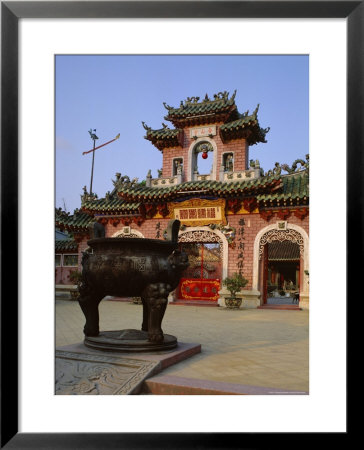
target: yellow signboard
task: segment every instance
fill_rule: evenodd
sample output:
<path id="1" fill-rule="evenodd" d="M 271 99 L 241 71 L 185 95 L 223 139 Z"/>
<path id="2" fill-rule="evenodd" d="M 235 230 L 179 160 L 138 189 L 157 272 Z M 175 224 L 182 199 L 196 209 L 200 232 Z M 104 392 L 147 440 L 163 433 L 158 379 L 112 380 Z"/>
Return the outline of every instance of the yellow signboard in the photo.
<path id="1" fill-rule="evenodd" d="M 223 199 L 211 200 L 197 199 L 193 199 L 182 202 L 177 202 L 169 204 L 170 213 L 170 217 L 181 221 L 181 223 L 187 226 L 201 226 L 214 223 L 219 224 L 225 224 L 227 223 L 225 215 L 225 200 Z"/>

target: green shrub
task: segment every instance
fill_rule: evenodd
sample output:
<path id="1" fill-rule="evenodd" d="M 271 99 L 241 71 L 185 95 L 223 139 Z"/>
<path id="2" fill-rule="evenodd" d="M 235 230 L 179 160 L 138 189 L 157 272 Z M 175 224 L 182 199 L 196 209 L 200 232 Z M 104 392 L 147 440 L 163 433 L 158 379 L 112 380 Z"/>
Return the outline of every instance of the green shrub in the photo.
<path id="1" fill-rule="evenodd" d="M 223 280 L 223 284 L 228 290 L 231 294 L 232 297 L 235 297 L 237 292 L 240 291 L 241 288 L 245 287 L 248 282 L 249 281 L 240 274 L 242 273 L 235 273 L 231 275 L 233 276 L 227 277 Z"/>

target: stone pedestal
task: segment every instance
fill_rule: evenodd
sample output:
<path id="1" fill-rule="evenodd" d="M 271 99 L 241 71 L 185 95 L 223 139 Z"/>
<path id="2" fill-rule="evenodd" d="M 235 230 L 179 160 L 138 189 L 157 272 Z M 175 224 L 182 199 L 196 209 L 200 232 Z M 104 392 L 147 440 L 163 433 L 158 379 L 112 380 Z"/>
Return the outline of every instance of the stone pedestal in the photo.
<path id="1" fill-rule="evenodd" d="M 152 354 L 142 353 L 131 353 L 109 352 L 92 349 L 87 347 L 82 343 L 70 345 L 56 348 L 56 380 L 55 395 L 122 395 L 139 394 L 146 379 L 159 373 L 165 368 L 184 360 L 196 354 L 201 352 L 201 344 L 194 344 L 178 343 L 176 349 L 169 351 L 157 352 Z"/>
<path id="2" fill-rule="evenodd" d="M 236 294 L 236 298 L 242 298 L 242 303 L 241 308 L 251 309 L 252 308 L 257 308 L 260 304 L 260 292 L 255 290 L 242 290 Z M 219 291 L 220 298 L 219 296 L 218 302 L 219 306 L 226 307 L 225 302 L 225 298 L 231 296 L 230 292 L 224 287 Z"/>
<path id="3" fill-rule="evenodd" d="M 260 292 L 255 290 L 242 290 L 240 294 L 243 300 L 242 305 L 243 308 L 256 308 L 261 305 L 260 304 Z"/>

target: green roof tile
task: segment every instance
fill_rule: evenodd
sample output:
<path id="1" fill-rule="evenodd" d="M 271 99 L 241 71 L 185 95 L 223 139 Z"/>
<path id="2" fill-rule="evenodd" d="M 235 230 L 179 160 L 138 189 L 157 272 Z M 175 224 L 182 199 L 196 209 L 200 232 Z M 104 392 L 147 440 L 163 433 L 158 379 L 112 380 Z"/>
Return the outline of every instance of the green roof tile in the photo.
<path id="1" fill-rule="evenodd" d="M 141 203 L 133 202 L 128 202 L 124 200 L 119 197 L 115 196 L 115 198 L 106 199 L 106 198 L 97 199 L 92 201 L 87 201 L 83 203 L 82 208 L 84 211 L 88 211 L 90 213 L 100 212 L 107 213 L 107 212 L 112 213 L 138 212 Z"/>
<path id="2" fill-rule="evenodd" d="M 293 199 L 291 200 L 299 201 L 304 199 L 308 200 L 309 196 L 309 179 L 304 170 L 303 172 L 290 175 L 285 175 L 281 176 L 282 182 L 282 188 L 278 191 L 271 193 L 266 193 L 257 195 L 257 202 L 270 202 Z"/>
<path id="3" fill-rule="evenodd" d="M 162 198 L 165 201 L 187 195 L 191 191 L 200 191 L 202 195 L 222 196 L 225 195 L 229 196 L 238 194 L 246 196 L 251 195 L 256 195 L 280 184 L 280 176 L 270 176 L 257 179 L 228 182 L 224 182 L 208 180 L 192 182 L 185 182 L 179 185 L 160 187 L 138 187 L 124 188 L 121 186 L 117 194 L 126 201 L 137 201 L 152 202 Z"/>
<path id="4" fill-rule="evenodd" d="M 165 149 L 163 148 L 180 146 L 182 143 L 182 137 L 183 131 L 180 129 L 170 129 L 164 124 L 162 129 L 153 130 L 149 127 L 143 122 L 142 123 L 144 128 L 147 132 L 144 138 L 151 141 L 159 150 Z"/>
<path id="5" fill-rule="evenodd" d="M 55 221 L 56 225 L 60 227 L 61 229 L 65 229 L 77 231 L 86 231 L 89 225 L 95 221 L 90 215 L 78 210 L 75 211 L 73 215 L 65 212 L 60 209 L 56 209 L 55 216 Z"/>
<path id="6" fill-rule="evenodd" d="M 266 135 L 269 131 L 269 127 L 265 129 L 261 128 L 258 121 L 257 115 L 259 107 L 259 103 L 258 106 L 250 116 L 248 110 L 245 114 L 240 114 L 240 117 L 236 120 L 221 125 L 219 130 L 221 138 L 225 141 L 233 139 L 242 138 L 246 138 L 250 146 L 259 142 L 266 143 Z"/>
<path id="7" fill-rule="evenodd" d="M 56 240 L 55 243 L 55 251 L 57 252 L 64 251 L 78 251 L 78 245 L 76 241 L 72 239 L 65 239 L 61 240 Z"/>

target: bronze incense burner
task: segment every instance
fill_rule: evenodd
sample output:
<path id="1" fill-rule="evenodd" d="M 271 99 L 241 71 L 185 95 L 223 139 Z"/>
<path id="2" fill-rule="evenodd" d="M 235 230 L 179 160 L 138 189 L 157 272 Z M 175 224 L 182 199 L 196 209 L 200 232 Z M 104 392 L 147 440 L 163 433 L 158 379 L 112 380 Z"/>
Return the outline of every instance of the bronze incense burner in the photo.
<path id="1" fill-rule="evenodd" d="M 177 287 L 182 273 L 188 266 L 188 258 L 186 254 L 178 250 L 178 232 L 181 223 L 177 220 L 173 220 L 168 223 L 167 234 L 167 240 L 146 239 L 138 238 L 105 238 L 99 223 L 95 224 L 95 235 L 100 236 L 88 241 L 89 248 L 83 253 L 82 262 L 82 278 L 78 288 L 79 292 L 78 300 L 86 319 L 84 330 L 86 346 L 111 351 L 154 351 L 173 348 L 177 346 L 177 340 L 174 336 L 164 335 L 161 326 L 162 320 L 167 306 L 169 293 Z M 99 331 L 99 316 L 98 305 L 106 295 L 125 297 L 141 297 L 143 308 L 143 318 L 141 330 Z"/>

